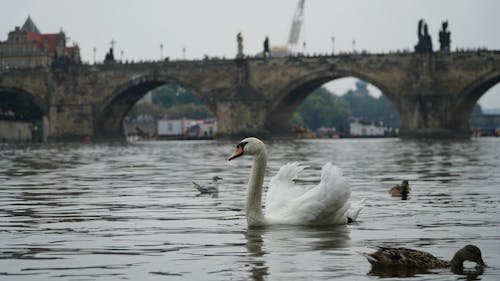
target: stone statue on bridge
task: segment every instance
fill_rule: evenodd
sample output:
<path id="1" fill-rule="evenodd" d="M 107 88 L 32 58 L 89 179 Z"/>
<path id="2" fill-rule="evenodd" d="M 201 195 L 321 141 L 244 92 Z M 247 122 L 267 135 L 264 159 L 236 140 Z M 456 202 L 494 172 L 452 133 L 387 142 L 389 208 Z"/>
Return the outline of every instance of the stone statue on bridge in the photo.
<path id="1" fill-rule="evenodd" d="M 111 64 L 115 62 L 113 50 L 113 48 L 110 48 L 109 52 L 107 53 L 106 54 L 104 62 L 106 64 Z"/>
<path id="2" fill-rule="evenodd" d="M 439 33 L 440 51 L 443 52 L 450 52 L 450 45 L 451 41 L 450 38 L 451 32 L 447 30 L 448 25 L 448 21 L 444 21 L 443 23 L 442 21 L 442 29 Z"/>
<path id="3" fill-rule="evenodd" d="M 238 32 L 237 37 L 237 50 L 238 50 L 237 54 L 237 58 L 241 59 L 244 58 L 243 49 L 243 40 L 241 32 Z"/>
<path id="4" fill-rule="evenodd" d="M 431 38 L 428 32 L 428 28 L 426 23 L 425 23 L 423 19 L 421 19 L 418 24 L 418 42 L 416 46 L 415 47 L 415 52 L 418 53 L 432 53 L 433 51 Z"/>

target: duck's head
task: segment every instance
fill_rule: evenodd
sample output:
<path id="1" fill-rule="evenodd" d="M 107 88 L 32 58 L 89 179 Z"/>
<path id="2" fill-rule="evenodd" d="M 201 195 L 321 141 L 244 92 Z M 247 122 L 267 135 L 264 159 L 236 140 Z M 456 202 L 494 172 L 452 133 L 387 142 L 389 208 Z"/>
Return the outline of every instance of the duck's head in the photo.
<path id="1" fill-rule="evenodd" d="M 216 181 L 224 179 L 218 176 L 214 176 L 212 179 L 214 180 L 212 181 Z"/>
<path id="2" fill-rule="evenodd" d="M 254 137 L 250 137 L 244 139 L 236 145 L 236 149 L 234 153 L 229 157 L 228 161 L 241 156 L 244 155 L 257 155 L 265 151 L 265 147 L 264 143 L 260 140 Z"/>
<path id="3" fill-rule="evenodd" d="M 463 263 L 463 261 L 471 261 L 477 263 L 477 264 L 482 266 L 486 266 L 486 265 L 482 258 L 481 251 L 477 246 L 473 245 L 466 245 L 466 246 L 459 250 L 455 255 L 451 263 L 455 262 L 453 261 Z"/>
<path id="4" fill-rule="evenodd" d="M 409 185 L 408 180 L 403 180 L 401 185 L 401 189 L 402 193 L 404 193 L 408 194 L 411 189 Z"/>

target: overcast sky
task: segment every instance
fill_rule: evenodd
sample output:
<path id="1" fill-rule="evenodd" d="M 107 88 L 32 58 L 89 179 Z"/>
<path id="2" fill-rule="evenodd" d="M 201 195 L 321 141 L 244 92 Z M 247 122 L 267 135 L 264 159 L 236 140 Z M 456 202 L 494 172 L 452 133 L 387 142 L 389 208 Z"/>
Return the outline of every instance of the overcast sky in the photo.
<path id="1" fill-rule="evenodd" d="M 16 26 L 21 26 L 29 14 L 42 33 L 56 33 L 62 28 L 70 38 L 70 42 L 76 42 L 81 47 L 82 60 L 93 63 L 93 48 L 96 48 L 96 60 L 102 60 L 110 46 L 110 40 L 116 41 L 115 57 L 120 58 L 122 50 L 124 60 L 158 60 L 161 55 L 160 45 L 163 44 L 163 56 L 173 59 L 180 59 L 185 55 L 187 59 L 201 58 L 205 55 L 232 58 L 236 53 L 236 34 L 242 31 L 245 54 L 253 55 L 261 51 L 264 38 L 269 36 L 271 46 L 286 45 L 291 22 L 298 0 L 59 0 L 0 0 L 0 40 L 5 41 L 8 33 Z M 500 50 L 500 1 L 495 0 L 305 0 L 305 18 L 300 41 L 306 43 L 306 52 L 319 53 L 346 51 L 352 51 L 354 39 L 356 50 L 365 50 L 374 53 L 400 49 L 412 49 L 417 40 L 417 23 L 422 17 L 427 22 L 435 50 L 439 47 L 438 34 L 442 20 L 449 20 L 452 49 L 483 47 Z M 484 108 L 500 107 L 500 86 L 496 85 L 479 101 Z M 339 93 L 354 86 L 351 78 L 329 86 Z"/>

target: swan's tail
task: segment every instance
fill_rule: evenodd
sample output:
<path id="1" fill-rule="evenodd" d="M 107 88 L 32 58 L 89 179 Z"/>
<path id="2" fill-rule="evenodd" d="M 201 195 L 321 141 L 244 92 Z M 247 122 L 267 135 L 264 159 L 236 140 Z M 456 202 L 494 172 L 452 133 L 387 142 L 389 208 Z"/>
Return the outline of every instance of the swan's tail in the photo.
<path id="1" fill-rule="evenodd" d="M 327 162 L 323 167 L 321 173 L 321 181 L 324 182 L 335 182 L 335 181 L 340 179 L 344 180 L 344 179 L 341 168 L 332 164 L 331 162 Z"/>
<path id="2" fill-rule="evenodd" d="M 282 181 L 291 181 L 297 177 L 298 175 L 306 166 L 302 166 L 297 162 L 294 162 L 290 163 L 285 164 L 287 165 L 282 166 L 278 172 L 275 177 L 279 180 Z"/>
<path id="3" fill-rule="evenodd" d="M 365 203 L 366 199 L 364 197 L 362 200 L 355 202 L 351 202 L 351 205 L 347 213 L 348 222 L 352 222 L 356 221 L 359 214 L 361 210 L 365 207 Z"/>

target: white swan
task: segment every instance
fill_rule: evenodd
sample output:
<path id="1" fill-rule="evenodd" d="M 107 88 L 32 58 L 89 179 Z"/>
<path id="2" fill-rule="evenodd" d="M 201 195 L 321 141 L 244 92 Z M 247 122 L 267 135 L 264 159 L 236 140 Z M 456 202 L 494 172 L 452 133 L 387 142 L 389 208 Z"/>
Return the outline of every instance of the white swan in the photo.
<path id="1" fill-rule="evenodd" d="M 236 147 L 236 151 L 230 156 L 229 160 L 245 155 L 253 156 L 254 160 L 247 190 L 246 206 L 245 210 L 248 226 L 258 226 L 278 224 L 303 225 L 331 225 L 344 224 L 351 220 L 355 220 L 363 206 L 363 200 L 353 208 L 349 206 L 350 188 L 342 174 L 341 169 L 327 162 L 322 168 L 320 184 L 311 189 L 305 189 L 293 183 L 299 172 L 305 168 L 297 163 L 291 163 L 284 165 L 270 181 L 266 199 L 265 216 L 262 212 L 261 203 L 263 184 L 267 160 L 265 144 L 257 138 L 251 137 L 242 140 Z"/>

